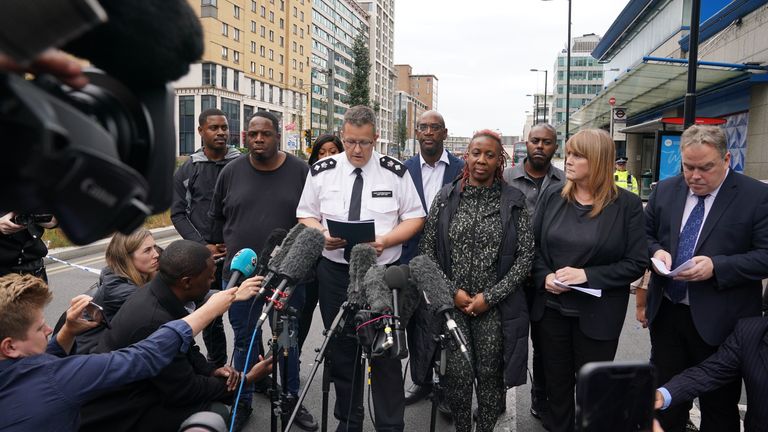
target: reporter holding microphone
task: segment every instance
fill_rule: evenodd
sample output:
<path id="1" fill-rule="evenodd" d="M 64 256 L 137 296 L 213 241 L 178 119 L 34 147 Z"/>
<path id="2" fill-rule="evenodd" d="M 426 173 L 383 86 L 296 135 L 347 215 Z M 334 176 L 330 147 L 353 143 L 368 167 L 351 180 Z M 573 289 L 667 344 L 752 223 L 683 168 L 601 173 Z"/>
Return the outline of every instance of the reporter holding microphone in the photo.
<path id="1" fill-rule="evenodd" d="M 458 349 L 449 350 L 445 384 L 447 400 L 454 414 L 457 432 L 471 431 L 471 397 L 467 397 L 467 389 L 472 388 L 474 377 L 471 371 L 474 366 L 477 380 L 478 418 L 477 431 L 493 431 L 498 415 L 505 411 L 505 388 L 525 383 L 528 325 L 526 302 L 522 284 L 530 270 L 533 258 L 533 239 L 524 195 L 517 189 L 506 184 L 502 178 L 505 162 L 504 151 L 497 133 L 484 129 L 474 135 L 465 154 L 465 167 L 459 179 L 443 187 L 432 204 L 420 246 L 420 252 L 436 262 L 456 289 L 451 293 L 456 308 L 462 313 L 452 314 L 466 339 L 473 365 L 469 365 Z"/>

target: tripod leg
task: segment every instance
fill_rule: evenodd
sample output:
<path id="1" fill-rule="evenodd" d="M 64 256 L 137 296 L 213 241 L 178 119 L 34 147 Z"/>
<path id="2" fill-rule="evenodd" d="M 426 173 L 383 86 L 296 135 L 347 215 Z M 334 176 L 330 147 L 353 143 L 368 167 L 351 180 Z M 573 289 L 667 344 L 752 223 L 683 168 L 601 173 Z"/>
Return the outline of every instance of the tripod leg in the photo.
<path id="1" fill-rule="evenodd" d="M 331 379 L 331 359 L 326 359 L 324 366 L 322 382 L 322 401 L 321 424 L 321 432 L 327 432 L 327 426 L 329 403 L 329 395 Z"/>

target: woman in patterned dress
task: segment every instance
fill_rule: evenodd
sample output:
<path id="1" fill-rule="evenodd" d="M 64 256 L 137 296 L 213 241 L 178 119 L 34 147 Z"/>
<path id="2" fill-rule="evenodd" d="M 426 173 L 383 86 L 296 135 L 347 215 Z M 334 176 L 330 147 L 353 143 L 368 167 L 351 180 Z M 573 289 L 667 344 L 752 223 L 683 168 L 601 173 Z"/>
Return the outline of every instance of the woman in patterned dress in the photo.
<path id="1" fill-rule="evenodd" d="M 469 365 L 457 349 L 449 350 L 446 375 L 444 379 L 445 396 L 454 414 L 457 432 L 471 431 L 471 395 L 467 392 L 477 377 L 476 393 L 479 406 L 477 432 L 492 431 L 498 417 L 505 409 L 505 388 L 524 383 L 527 351 L 528 317 L 522 285 L 531 268 L 533 256 L 533 238 L 525 203 L 525 195 L 502 180 L 505 158 L 499 135 L 492 131 L 484 130 L 474 134 L 465 155 L 465 167 L 461 177 L 441 190 L 432 204 L 420 246 L 420 252 L 437 262 L 452 285 L 451 290 L 456 310 L 455 319 L 466 339 L 473 364 Z"/>

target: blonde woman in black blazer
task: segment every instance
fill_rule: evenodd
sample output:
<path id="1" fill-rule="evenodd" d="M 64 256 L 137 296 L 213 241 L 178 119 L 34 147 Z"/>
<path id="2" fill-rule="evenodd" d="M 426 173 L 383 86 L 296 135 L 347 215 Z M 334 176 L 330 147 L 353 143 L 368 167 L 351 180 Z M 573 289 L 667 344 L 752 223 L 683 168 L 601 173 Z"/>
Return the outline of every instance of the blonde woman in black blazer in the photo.
<path id="1" fill-rule="evenodd" d="M 536 257 L 534 276 L 537 289 L 531 313 L 531 321 L 540 322 L 544 371 L 547 377 L 546 390 L 550 410 L 545 421 L 553 432 L 574 430 L 574 390 L 576 373 L 587 362 L 613 360 L 627 308 L 630 283 L 642 276 L 648 262 L 642 204 L 639 197 L 615 186 L 612 175 L 615 156 L 615 144 L 608 134 L 601 130 L 582 130 L 566 142 L 566 182 L 563 187 L 550 190 L 540 201 L 535 220 Z M 600 290 L 600 297 L 556 285 L 555 280 L 566 285 L 587 287 Z"/>

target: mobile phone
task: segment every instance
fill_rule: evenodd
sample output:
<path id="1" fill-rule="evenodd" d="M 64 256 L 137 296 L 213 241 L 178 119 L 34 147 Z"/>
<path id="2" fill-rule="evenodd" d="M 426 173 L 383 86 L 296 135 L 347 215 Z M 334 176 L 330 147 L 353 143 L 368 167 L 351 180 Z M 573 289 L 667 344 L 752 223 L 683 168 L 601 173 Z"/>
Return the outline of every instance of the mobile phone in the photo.
<path id="1" fill-rule="evenodd" d="M 108 328 L 112 328 L 106 316 L 102 307 L 94 302 L 90 301 L 88 305 L 84 309 L 81 316 L 83 320 L 97 322 L 104 325 Z"/>
<path id="2" fill-rule="evenodd" d="M 601 432 L 606 431 L 619 432 L 652 431 L 654 414 L 655 382 L 654 368 L 648 363 L 640 362 L 593 362 L 585 365 L 579 372 L 576 393 L 576 430 L 582 432 Z"/>

